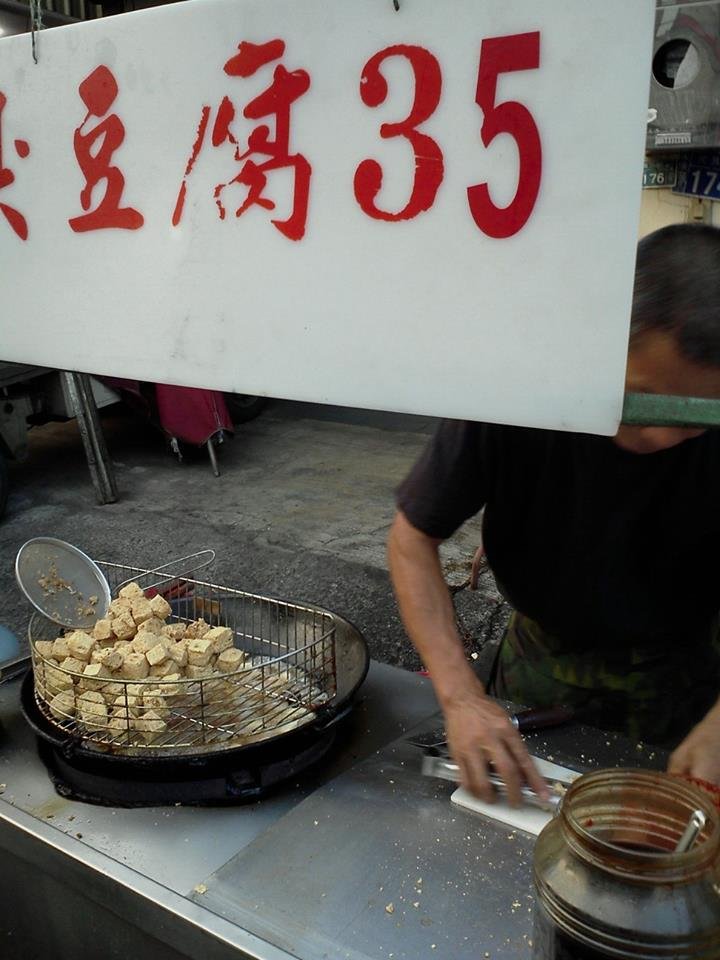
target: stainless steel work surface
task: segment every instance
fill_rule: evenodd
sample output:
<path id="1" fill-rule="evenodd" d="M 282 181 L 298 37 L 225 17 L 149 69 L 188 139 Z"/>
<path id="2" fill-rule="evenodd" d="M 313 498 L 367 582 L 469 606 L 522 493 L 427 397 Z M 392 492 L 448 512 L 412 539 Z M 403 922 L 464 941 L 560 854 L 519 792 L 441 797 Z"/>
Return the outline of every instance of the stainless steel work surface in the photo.
<path id="1" fill-rule="evenodd" d="M 488 949 L 493 957 L 528 956 L 532 916 L 531 863 L 534 838 L 454 808 L 448 801 L 454 785 L 420 777 L 418 749 L 402 741 L 351 769 L 310 797 L 267 833 L 205 881 L 207 892 L 195 898 L 211 909 L 275 945 L 308 960 L 323 958 L 446 958 L 476 960 Z"/>
<path id="2" fill-rule="evenodd" d="M 69 837 L 81 840 L 83 844 L 183 895 L 272 825 L 325 780 L 395 738 L 438 709 L 428 679 L 374 662 L 359 695 L 359 702 L 344 732 L 342 745 L 318 771 L 303 777 L 299 784 L 291 783 L 269 798 L 253 804 L 230 807 L 183 807 L 128 809 L 94 806 L 61 798 L 55 792 L 46 771 L 37 754 L 34 737 L 19 711 L 19 680 L 0 685 L 0 816 L 12 821 L 14 808 L 29 814 Z"/>
<path id="3" fill-rule="evenodd" d="M 534 837 L 451 805 L 449 797 L 456 785 L 421 777 L 421 752 L 406 739 L 392 744 L 325 785 L 204 882 L 208 890 L 194 899 L 273 945 L 307 960 L 410 958 L 417 960 L 529 957 L 531 952 L 533 898 L 531 872 Z M 531 751 L 579 770 L 618 765 L 663 766 L 665 754 L 591 728 L 575 725 L 526 737 Z"/>
<path id="4" fill-rule="evenodd" d="M 79 952 L 88 960 L 247 960 L 384 960 L 390 958 L 522 957 L 531 954 L 531 837 L 450 805 L 451 784 L 421 777 L 420 750 L 402 737 L 406 731 L 425 732 L 438 724 L 437 706 L 428 679 L 374 663 L 340 747 L 323 767 L 265 800 L 241 807 L 122 809 L 91 806 L 57 797 L 36 751 L 33 737 L 19 712 L 19 681 L 0 685 L 0 848 L 18 883 L 0 884 L 0 932 L 8 960 L 72 960 Z M 661 766 L 664 756 L 587 728 L 575 726 L 528 737 L 531 751 L 579 769 L 612 764 Z M 43 924 L 37 925 L 38 901 L 43 903 Z M 100 933 L 99 939 L 85 936 L 90 927 Z"/>

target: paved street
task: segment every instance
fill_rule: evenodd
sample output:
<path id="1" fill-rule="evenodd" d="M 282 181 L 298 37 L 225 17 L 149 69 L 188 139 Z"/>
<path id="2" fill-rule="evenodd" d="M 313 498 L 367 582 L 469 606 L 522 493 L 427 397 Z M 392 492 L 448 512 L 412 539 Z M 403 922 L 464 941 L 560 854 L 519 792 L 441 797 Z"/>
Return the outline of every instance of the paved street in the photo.
<path id="1" fill-rule="evenodd" d="M 114 407 L 102 420 L 116 470 L 121 499 L 115 505 L 97 506 L 75 423 L 53 424 L 32 430 L 30 461 L 11 468 L 12 490 L 7 514 L 0 525 L 4 590 L 0 599 L 0 621 L 24 636 L 28 613 L 13 580 L 13 562 L 18 547 L 31 536 L 52 535 L 71 541 L 96 558 L 149 567 L 209 546 L 216 551 L 215 582 L 292 600 L 319 603 L 347 616 L 363 631 L 375 658 L 416 670 L 420 665 L 401 628 L 386 571 L 385 541 L 393 511 L 393 490 L 417 455 L 433 428 L 432 420 L 272 400 L 259 419 L 237 428 L 235 439 L 221 448 L 221 478 L 214 478 L 205 456 L 181 464 L 168 452 L 162 435 L 129 412 Z M 455 601 L 476 652 L 501 629 L 506 614 L 488 577 L 477 595 L 464 590 Z M 456 584 L 466 578 L 469 560 L 479 537 L 479 521 L 472 522 L 447 544 L 443 552 L 448 581 Z"/>

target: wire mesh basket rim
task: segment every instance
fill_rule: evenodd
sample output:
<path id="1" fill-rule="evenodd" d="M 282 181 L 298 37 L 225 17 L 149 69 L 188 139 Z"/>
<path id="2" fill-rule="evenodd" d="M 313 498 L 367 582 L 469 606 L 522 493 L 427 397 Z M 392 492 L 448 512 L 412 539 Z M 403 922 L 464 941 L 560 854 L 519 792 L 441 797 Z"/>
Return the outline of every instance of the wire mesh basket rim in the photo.
<path id="1" fill-rule="evenodd" d="M 241 590 L 208 581 L 195 579 L 191 577 L 169 575 L 164 579 L 208 588 L 214 590 L 219 590 L 237 597 L 242 597 L 246 599 L 262 601 L 272 605 L 293 610 L 298 610 L 332 620 L 334 629 L 334 615 L 330 611 L 317 607 Z M 131 571 L 139 576 L 154 575 L 157 571 L 153 569 L 144 569 L 102 560 L 97 560 L 96 564 L 101 568 L 106 568 L 124 571 Z"/>

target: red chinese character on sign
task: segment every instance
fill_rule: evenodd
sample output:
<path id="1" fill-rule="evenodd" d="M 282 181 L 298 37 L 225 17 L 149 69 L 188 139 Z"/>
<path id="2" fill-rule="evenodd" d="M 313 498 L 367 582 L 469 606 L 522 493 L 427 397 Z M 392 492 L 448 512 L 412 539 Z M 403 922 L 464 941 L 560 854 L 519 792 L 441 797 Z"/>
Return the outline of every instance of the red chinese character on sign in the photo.
<path id="1" fill-rule="evenodd" d="M 134 208 L 120 206 L 125 183 L 123 175 L 119 169 L 112 165 L 112 156 L 124 141 L 125 131 L 123 123 L 116 114 L 107 115 L 119 92 L 117 83 L 111 71 L 106 66 L 100 65 L 79 85 L 79 94 L 87 109 L 87 114 L 74 135 L 74 149 L 77 160 L 86 182 L 80 196 L 82 209 L 87 213 L 69 220 L 70 227 L 77 233 L 99 229 L 114 228 L 133 230 L 143 226 L 144 217 Z M 105 180 L 104 193 L 97 206 L 91 210 L 93 191 Z M 84 131 L 92 117 L 100 121 Z"/>
<path id="2" fill-rule="evenodd" d="M 305 232 L 312 167 L 303 154 L 290 154 L 290 122 L 292 105 L 310 88 L 310 76 L 304 69 L 289 71 L 281 64 L 276 66 L 270 86 L 247 104 L 241 114 L 250 121 L 272 119 L 274 129 L 267 123 L 258 124 L 247 137 L 247 149 L 241 152 L 240 144 L 232 128 L 237 111 L 229 97 L 225 96 L 217 109 L 211 136 L 213 148 L 227 143 L 233 146 L 234 160 L 242 166 L 232 180 L 215 185 L 214 196 L 220 218 L 224 220 L 226 213 L 224 192 L 233 185 L 246 189 L 245 199 L 234 212 L 238 218 L 254 205 L 270 210 L 275 210 L 275 204 L 265 193 L 269 171 L 290 168 L 294 174 L 293 204 L 290 216 L 286 220 L 272 219 L 274 226 L 290 240 L 300 240 Z M 233 77 L 248 78 L 254 75 L 263 67 L 282 57 L 285 51 L 285 42 L 278 39 L 262 44 L 240 42 L 237 53 L 224 66 L 225 73 Z M 182 218 L 189 177 L 203 147 L 210 119 L 211 108 L 204 105 L 196 138 L 179 192 L 172 220 L 176 227 Z"/>
<path id="3" fill-rule="evenodd" d="M 24 241 L 28 239 L 28 226 L 25 217 L 16 209 L 0 201 L 0 211 L 4 216 L 10 226 L 19 238 Z M 6 96 L 0 90 L 0 189 L 11 185 L 15 181 L 15 176 L 11 169 L 3 165 L 2 126 L 2 114 L 7 102 Z M 20 159 L 24 159 L 30 154 L 30 148 L 27 141 L 17 138 L 14 142 L 15 151 Z"/>

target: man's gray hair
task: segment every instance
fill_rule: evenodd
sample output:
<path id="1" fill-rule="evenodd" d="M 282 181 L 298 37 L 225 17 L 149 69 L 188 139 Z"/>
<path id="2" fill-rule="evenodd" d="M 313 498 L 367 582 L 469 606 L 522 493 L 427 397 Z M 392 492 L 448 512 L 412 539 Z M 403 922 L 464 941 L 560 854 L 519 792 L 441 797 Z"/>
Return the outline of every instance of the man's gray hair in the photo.
<path id="1" fill-rule="evenodd" d="M 680 224 L 660 229 L 643 238 L 638 245 L 631 328 L 631 341 L 644 333 L 654 331 L 672 333 L 681 355 L 692 362 L 720 367 L 720 229 L 704 225 Z"/>

